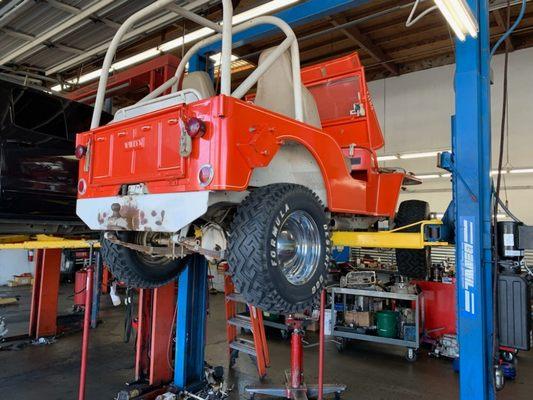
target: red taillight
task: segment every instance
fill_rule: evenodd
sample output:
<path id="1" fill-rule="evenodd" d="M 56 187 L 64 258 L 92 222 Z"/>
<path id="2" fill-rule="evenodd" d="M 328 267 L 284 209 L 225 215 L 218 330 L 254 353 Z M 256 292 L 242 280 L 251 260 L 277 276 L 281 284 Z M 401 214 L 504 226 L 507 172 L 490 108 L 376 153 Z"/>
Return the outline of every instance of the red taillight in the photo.
<path id="1" fill-rule="evenodd" d="M 82 145 L 78 145 L 75 149 L 75 157 L 78 159 L 80 159 L 84 157 L 87 151 L 87 147 Z"/>
<path id="2" fill-rule="evenodd" d="M 192 138 L 198 137 L 202 137 L 206 132 L 206 127 L 204 122 L 198 118 L 192 117 L 187 120 L 186 125 L 186 130 L 189 136 Z"/>
<path id="3" fill-rule="evenodd" d="M 78 190 L 79 194 L 84 195 L 87 189 L 87 185 L 85 180 L 84 179 L 80 179 L 78 183 Z"/>
<path id="4" fill-rule="evenodd" d="M 198 179 L 201 186 L 206 186 L 210 184 L 214 176 L 214 171 L 212 166 L 208 164 L 206 164 L 201 167 L 198 174 Z"/>

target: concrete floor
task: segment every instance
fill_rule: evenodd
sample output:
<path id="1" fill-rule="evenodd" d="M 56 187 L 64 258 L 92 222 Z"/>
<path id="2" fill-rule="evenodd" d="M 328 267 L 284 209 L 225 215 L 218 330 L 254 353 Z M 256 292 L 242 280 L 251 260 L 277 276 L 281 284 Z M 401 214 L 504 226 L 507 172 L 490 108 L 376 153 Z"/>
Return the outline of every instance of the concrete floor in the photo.
<path id="1" fill-rule="evenodd" d="M 343 354 L 338 353 L 333 343 L 328 343 L 326 355 L 326 383 L 334 381 L 348 385 L 348 390 L 342 398 L 363 400 L 396 399 L 458 399 L 458 380 L 449 361 L 430 358 L 421 353 L 417 362 L 413 364 L 405 362 L 403 349 L 354 341 Z M 19 351 L 0 352 L 0 398 L 33 400 L 42 399 L 53 400 L 72 399 L 77 397 L 81 335 L 78 333 L 62 337 L 52 345 L 26 347 Z M 92 334 L 90 349 L 87 399 L 113 399 L 124 383 L 133 379 L 134 352 L 133 343 L 127 344 L 122 342 L 123 322 L 123 307 L 114 308 L 105 296 L 101 316 L 103 322 Z M 206 349 L 207 360 L 210 364 L 227 366 L 227 357 L 224 320 L 223 295 L 211 295 L 210 315 L 208 319 L 208 343 Z M 533 387 L 533 353 L 522 353 L 519 360 L 519 371 L 516 381 L 508 383 L 504 391 L 499 393 L 498 398 L 504 400 L 530 400 Z M 17 294 L 21 296 L 19 305 L 0 308 L 0 315 L 5 316 L 12 335 L 26 333 L 29 310 L 30 291 L 27 287 L 15 289 L 0 287 L 0 296 Z M 265 383 L 277 383 L 282 381 L 283 373 L 289 362 L 289 343 L 280 339 L 276 331 L 268 334 L 272 363 Z M 257 383 L 255 367 L 247 356 L 241 356 L 232 370 L 228 371 L 228 380 L 235 386 L 230 399 L 248 399 L 243 390 L 246 385 Z M 306 378 L 309 382 L 316 381 L 317 346 L 305 351 Z M 62 286 L 60 296 L 60 313 L 70 311 L 72 286 Z M 314 334 L 309 334 L 307 341 L 316 342 Z"/>

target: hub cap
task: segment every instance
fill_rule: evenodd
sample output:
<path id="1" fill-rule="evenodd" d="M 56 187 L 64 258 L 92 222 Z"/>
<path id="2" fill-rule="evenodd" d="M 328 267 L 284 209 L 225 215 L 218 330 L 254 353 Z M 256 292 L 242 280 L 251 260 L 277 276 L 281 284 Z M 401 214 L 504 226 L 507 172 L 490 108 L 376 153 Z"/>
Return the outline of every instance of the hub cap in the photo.
<path id="1" fill-rule="evenodd" d="M 291 213 L 284 220 L 278 232 L 276 240 L 276 250 L 278 263 L 282 273 L 291 284 L 296 285 L 302 285 L 308 282 L 314 275 L 318 267 L 322 246 L 318 227 L 312 217 L 304 211 L 297 210 Z"/>

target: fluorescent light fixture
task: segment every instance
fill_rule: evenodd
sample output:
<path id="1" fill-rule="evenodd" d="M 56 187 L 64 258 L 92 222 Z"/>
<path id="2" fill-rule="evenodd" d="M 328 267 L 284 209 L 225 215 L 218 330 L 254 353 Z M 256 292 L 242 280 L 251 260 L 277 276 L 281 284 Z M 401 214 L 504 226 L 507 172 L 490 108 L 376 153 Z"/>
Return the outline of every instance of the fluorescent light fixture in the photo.
<path id="1" fill-rule="evenodd" d="M 410 159 L 425 158 L 437 156 L 440 152 L 441 151 L 433 151 L 431 152 L 425 152 L 411 153 L 403 154 L 399 155 L 400 159 Z"/>
<path id="2" fill-rule="evenodd" d="M 214 67 L 216 67 L 220 66 L 221 62 L 221 53 L 218 53 L 211 55 L 210 58 L 213 62 L 214 63 Z M 231 57 L 231 61 L 233 62 L 239 59 L 238 58 L 238 57 L 232 54 Z"/>
<path id="3" fill-rule="evenodd" d="M 444 173 L 439 175 L 443 178 L 448 178 L 452 176 L 452 174 L 450 173 Z"/>
<path id="4" fill-rule="evenodd" d="M 442 177 L 438 174 L 428 174 L 424 175 L 415 175 L 416 178 L 424 180 L 431 179 L 436 179 Z"/>
<path id="5" fill-rule="evenodd" d="M 205 27 L 187 34 L 183 36 L 162 44 L 158 46 L 158 49 L 163 52 L 166 52 L 176 48 L 178 48 L 185 44 L 202 39 L 214 33 L 212 29 Z"/>
<path id="6" fill-rule="evenodd" d="M 492 170 L 490 173 L 491 176 L 497 175 L 498 173 L 498 171 L 496 170 Z M 507 170 L 502 170 L 501 173 L 502 175 L 507 174 Z"/>
<path id="7" fill-rule="evenodd" d="M 511 169 L 509 172 L 512 174 L 518 174 L 533 173 L 533 168 L 522 168 L 520 169 Z"/>
<path id="8" fill-rule="evenodd" d="M 274 0 L 234 16 L 232 20 L 233 24 L 238 24 L 259 16 L 267 14 L 280 8 L 285 7 L 298 2 L 299 0 Z"/>
<path id="9" fill-rule="evenodd" d="M 388 161 L 397 160 L 398 158 L 398 156 L 394 155 L 385 155 L 383 156 L 379 156 L 377 157 L 378 161 Z"/>
<path id="10" fill-rule="evenodd" d="M 93 71 L 80 77 L 78 81 L 80 83 L 84 83 L 97 78 L 100 76 L 101 70 L 100 68 L 99 70 Z M 51 89 L 56 91 L 61 90 L 61 89 L 60 85 L 58 85 L 51 88 Z M 71 83 L 71 81 L 68 82 Z M 60 89 L 55 89 L 58 88 Z"/>
<path id="11" fill-rule="evenodd" d="M 137 54 L 133 56 L 117 62 L 112 65 L 112 70 L 117 70 L 125 68 L 131 65 L 133 65 L 143 61 L 157 56 L 161 54 L 160 50 L 156 48 L 153 48 Z"/>
<path id="12" fill-rule="evenodd" d="M 500 219 L 508 218 L 509 217 L 505 214 L 497 214 L 497 218 Z M 444 213 L 436 213 L 435 216 L 438 219 L 442 219 L 444 217 Z"/>
<path id="13" fill-rule="evenodd" d="M 435 3 L 460 41 L 465 41 L 467 34 L 476 39 L 479 29 L 478 24 L 468 4 L 463 0 L 434 0 Z"/>
<path id="14" fill-rule="evenodd" d="M 122 69 L 140 62 L 154 57 L 160 54 L 182 46 L 188 43 L 202 39 L 214 33 L 212 29 L 204 27 L 150 49 L 115 63 L 111 67 L 111 71 Z M 301 0 L 273 0 L 265 4 L 256 7 L 239 14 L 233 16 L 233 24 L 238 24 L 259 16 L 270 13 L 276 10 L 298 2 Z M 96 79 L 102 74 L 100 69 L 78 77 L 68 80 L 67 83 L 72 84 L 81 84 Z M 50 89 L 57 92 L 62 90 L 61 85 L 56 85 Z"/>

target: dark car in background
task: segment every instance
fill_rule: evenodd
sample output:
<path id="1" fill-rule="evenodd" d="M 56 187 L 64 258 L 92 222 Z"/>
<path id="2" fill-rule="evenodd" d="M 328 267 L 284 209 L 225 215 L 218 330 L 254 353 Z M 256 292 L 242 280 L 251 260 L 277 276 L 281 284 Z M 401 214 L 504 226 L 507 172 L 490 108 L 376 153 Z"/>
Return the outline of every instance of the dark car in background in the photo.
<path id="1" fill-rule="evenodd" d="M 0 234 L 31 234 L 38 233 L 61 234 L 72 234 L 90 231 L 77 217 L 75 211 L 77 184 L 77 167 L 78 161 L 74 156 L 75 134 L 89 129 L 93 108 L 87 105 L 66 99 L 43 90 L 26 86 L 0 78 Z M 106 114 L 104 121 L 108 122 L 112 117 Z"/>

